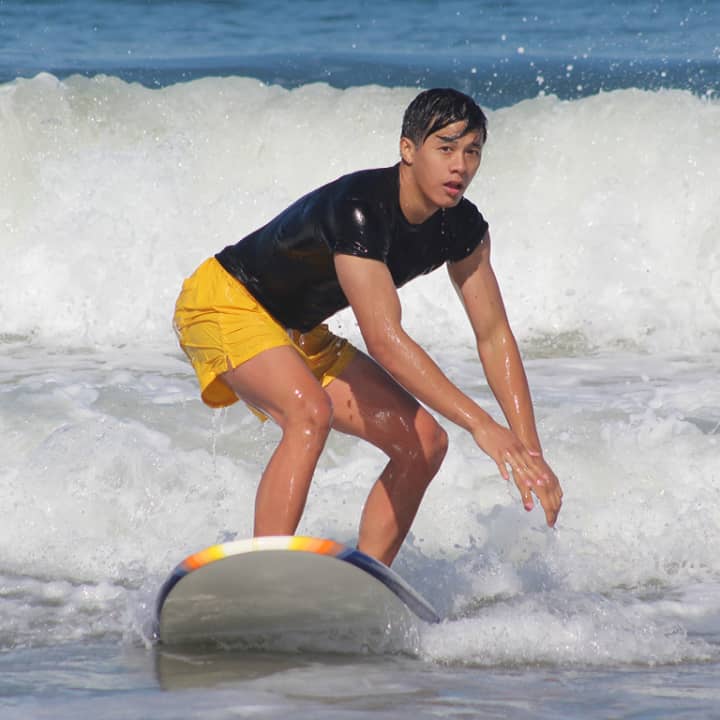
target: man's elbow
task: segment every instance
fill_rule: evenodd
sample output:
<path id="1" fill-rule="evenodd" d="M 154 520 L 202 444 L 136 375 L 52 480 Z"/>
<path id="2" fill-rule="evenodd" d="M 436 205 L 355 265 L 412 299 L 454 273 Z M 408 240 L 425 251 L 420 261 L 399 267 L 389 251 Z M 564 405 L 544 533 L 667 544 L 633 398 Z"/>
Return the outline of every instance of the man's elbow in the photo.
<path id="1" fill-rule="evenodd" d="M 493 332 L 489 333 L 485 336 L 476 338 L 478 354 L 483 361 L 499 354 L 506 355 L 510 351 L 517 349 L 517 343 L 511 329 L 507 323 L 505 323 Z"/>
<path id="2" fill-rule="evenodd" d="M 401 344 L 396 335 L 385 333 L 379 333 L 364 338 L 369 355 L 379 364 L 388 371 L 392 373 L 392 367 L 400 356 L 401 352 Z"/>

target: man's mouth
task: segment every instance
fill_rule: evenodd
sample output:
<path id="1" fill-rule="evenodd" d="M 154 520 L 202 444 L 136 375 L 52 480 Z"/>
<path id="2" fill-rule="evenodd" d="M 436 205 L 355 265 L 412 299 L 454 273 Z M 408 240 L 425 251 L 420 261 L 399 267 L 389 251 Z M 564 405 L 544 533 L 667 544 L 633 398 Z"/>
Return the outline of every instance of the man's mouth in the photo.
<path id="1" fill-rule="evenodd" d="M 453 181 L 449 181 L 444 184 L 444 186 L 451 196 L 455 197 L 460 194 L 463 190 L 463 184 L 459 182 Z"/>

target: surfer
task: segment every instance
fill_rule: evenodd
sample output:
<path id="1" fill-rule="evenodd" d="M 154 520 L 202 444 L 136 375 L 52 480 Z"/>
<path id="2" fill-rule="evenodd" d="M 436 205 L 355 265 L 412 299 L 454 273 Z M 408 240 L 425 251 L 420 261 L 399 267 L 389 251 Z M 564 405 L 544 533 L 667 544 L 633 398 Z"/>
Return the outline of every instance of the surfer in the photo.
<path id="1" fill-rule="evenodd" d="M 255 536 L 294 534 L 302 515 L 315 468 L 331 428 L 363 439 L 385 452 L 389 461 L 369 493 L 360 522 L 358 548 L 389 565 L 401 547 L 428 486 L 441 464 L 448 448 L 448 435 L 424 405 L 469 432 L 506 480 L 513 479 L 528 511 L 538 498 L 549 526 L 555 525 L 563 494 L 557 477 L 543 457 L 526 376 L 490 260 L 491 244 L 487 221 L 464 194 L 477 171 L 487 137 L 487 120 L 481 108 L 468 96 L 449 88 L 422 91 L 404 111 L 398 165 L 348 174 L 304 196 L 264 226 L 207 260 L 185 281 L 176 306 L 174 322 L 178 337 L 198 376 L 203 402 L 212 407 L 224 407 L 242 398 L 260 417 L 272 417 L 283 434 L 261 477 L 255 500 Z M 472 326 L 484 373 L 510 427 L 500 424 L 449 379 L 431 357 L 403 328 L 398 288 L 410 280 L 445 264 Z M 352 308 L 368 352 L 364 353 L 330 331 L 324 321 L 348 305 Z"/>

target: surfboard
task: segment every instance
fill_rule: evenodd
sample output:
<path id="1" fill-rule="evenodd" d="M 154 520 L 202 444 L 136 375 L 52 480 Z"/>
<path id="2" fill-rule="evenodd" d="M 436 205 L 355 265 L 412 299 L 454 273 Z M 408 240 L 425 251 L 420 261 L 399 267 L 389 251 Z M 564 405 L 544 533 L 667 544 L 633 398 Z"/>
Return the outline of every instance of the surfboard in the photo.
<path id="1" fill-rule="evenodd" d="M 383 634 L 418 622 L 436 623 L 441 620 L 433 606 L 392 569 L 358 550 L 327 539 L 297 536 L 277 536 L 247 539 L 214 545 L 188 557 L 175 567 L 159 590 L 156 605 L 154 629 L 155 639 L 162 645 L 218 644 L 223 645 L 263 644 L 269 638 L 300 636 L 307 638 L 320 634 L 325 637 L 367 632 Z"/>

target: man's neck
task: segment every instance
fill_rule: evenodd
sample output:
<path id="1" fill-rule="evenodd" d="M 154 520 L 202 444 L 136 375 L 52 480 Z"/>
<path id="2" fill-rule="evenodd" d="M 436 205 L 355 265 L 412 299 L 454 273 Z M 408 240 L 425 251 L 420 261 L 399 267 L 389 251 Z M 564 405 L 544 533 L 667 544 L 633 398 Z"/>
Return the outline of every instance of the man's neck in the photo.
<path id="1" fill-rule="evenodd" d="M 399 163 L 399 200 L 400 208 L 406 220 L 412 224 L 420 224 L 424 222 L 435 213 L 439 209 L 435 205 L 429 202 L 422 194 L 414 178 L 411 167 L 403 162 Z"/>

